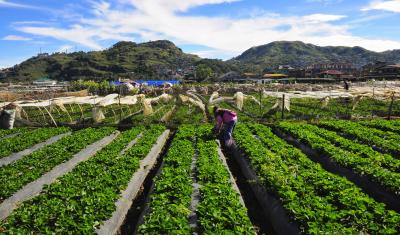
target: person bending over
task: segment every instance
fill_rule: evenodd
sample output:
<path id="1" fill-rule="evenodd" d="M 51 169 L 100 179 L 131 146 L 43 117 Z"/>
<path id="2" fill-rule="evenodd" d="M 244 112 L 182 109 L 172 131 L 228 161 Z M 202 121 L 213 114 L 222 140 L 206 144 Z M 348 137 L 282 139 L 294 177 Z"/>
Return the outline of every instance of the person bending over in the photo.
<path id="1" fill-rule="evenodd" d="M 233 139 L 232 134 L 238 119 L 237 115 L 234 111 L 226 109 L 223 109 L 216 107 L 213 108 L 214 115 L 216 122 L 216 124 L 214 128 L 214 133 L 219 134 L 223 126 L 224 126 L 223 139 L 226 146 L 228 146 L 232 145 L 233 141 Z"/>

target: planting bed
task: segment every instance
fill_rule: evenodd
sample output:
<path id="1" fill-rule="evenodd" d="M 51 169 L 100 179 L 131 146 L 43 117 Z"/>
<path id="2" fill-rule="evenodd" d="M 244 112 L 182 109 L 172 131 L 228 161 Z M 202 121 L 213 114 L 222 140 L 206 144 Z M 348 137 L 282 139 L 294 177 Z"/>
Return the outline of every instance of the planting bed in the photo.
<path id="1" fill-rule="evenodd" d="M 202 122 L 204 117 L 200 110 L 187 106 L 176 106 L 175 115 L 167 123 L 171 129 L 153 123 L 174 107 L 169 104 L 153 114 L 136 127 L 120 130 L 108 127 L 73 130 L 66 128 L 19 129 L 8 131 L 0 131 L 0 143 L 20 143 L 9 150 L 2 146 L 0 157 L 0 234 L 141 234 L 338 234 L 400 234 L 400 196 L 399 121 L 376 120 L 350 121 L 327 120 L 314 123 L 287 121 L 269 125 L 255 123 L 250 115 L 246 115 L 246 122 L 238 123 L 234 133 L 235 145 L 221 147 L 212 132 L 212 126 L 207 124 L 193 125 L 175 125 L 181 123 Z M 262 115 L 258 105 L 254 104 L 246 109 Z M 136 122 L 140 119 L 139 115 L 129 119 Z M 128 109 L 123 109 L 124 114 L 129 114 Z M 114 114 L 108 122 L 114 122 Z M 265 99 L 263 105 L 270 104 Z"/>
<path id="2" fill-rule="evenodd" d="M 137 232 L 141 234 L 164 234 L 168 233 L 179 234 L 189 234 L 193 232 L 198 232 L 208 234 L 222 234 L 226 233 L 251 234 L 255 232 L 247 215 L 246 210 L 240 199 L 240 194 L 235 190 L 230 177 L 229 172 L 219 157 L 217 143 L 210 137 L 210 126 L 198 127 L 196 131 L 194 126 L 186 126 L 179 129 L 165 158 L 161 174 L 157 177 L 148 208 L 143 221 Z M 197 188 L 200 194 L 194 198 L 193 193 Z M 188 217 L 195 214 L 195 219 L 190 221 Z M 193 204 L 193 200 L 199 201 Z"/>
<path id="3" fill-rule="evenodd" d="M 276 195 L 283 205 L 291 219 L 297 223 L 301 232 L 312 234 L 329 233 L 333 234 L 337 231 L 342 231 L 346 234 L 357 234 L 361 232 L 376 234 L 392 234 L 400 231 L 400 215 L 394 211 L 388 210 L 384 204 L 376 202 L 355 185 L 346 179 L 328 172 L 312 161 L 304 154 L 278 137 L 267 127 L 255 124 L 247 126 L 238 126 L 235 136 L 239 148 L 245 153 L 258 178 L 263 184 L 266 190 Z"/>

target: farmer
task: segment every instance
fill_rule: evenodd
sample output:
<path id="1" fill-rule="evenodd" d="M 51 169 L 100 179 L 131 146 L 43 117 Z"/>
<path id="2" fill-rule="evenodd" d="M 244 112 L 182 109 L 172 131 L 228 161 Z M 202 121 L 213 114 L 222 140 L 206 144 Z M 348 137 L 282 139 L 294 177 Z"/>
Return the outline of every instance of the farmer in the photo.
<path id="1" fill-rule="evenodd" d="M 344 88 L 345 90 L 349 90 L 349 85 L 347 81 L 345 79 L 344 82 Z"/>
<path id="2" fill-rule="evenodd" d="M 237 114 L 233 111 L 226 109 L 221 109 L 217 107 L 214 107 L 213 109 L 215 120 L 216 118 L 216 124 L 214 128 L 214 132 L 218 134 L 219 134 L 221 130 L 223 125 L 224 125 L 225 129 L 224 128 L 223 139 L 224 141 L 226 146 L 230 146 L 231 145 L 233 140 L 232 138 L 232 134 L 237 121 Z"/>

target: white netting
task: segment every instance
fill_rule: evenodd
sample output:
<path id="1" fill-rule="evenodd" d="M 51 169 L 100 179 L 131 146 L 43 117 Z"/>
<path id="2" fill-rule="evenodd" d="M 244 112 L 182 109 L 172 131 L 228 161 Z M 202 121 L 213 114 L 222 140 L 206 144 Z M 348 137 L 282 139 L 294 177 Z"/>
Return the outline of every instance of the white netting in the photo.
<path id="1" fill-rule="evenodd" d="M 357 96 L 353 99 L 352 110 L 354 111 L 358 105 L 359 103 L 363 98 L 363 96 Z"/>
<path id="2" fill-rule="evenodd" d="M 245 95 L 245 99 L 249 99 L 258 104 L 259 105 L 261 105 L 260 101 L 258 100 L 253 96 L 249 95 Z"/>
<path id="3" fill-rule="evenodd" d="M 105 118 L 104 114 L 101 107 L 94 107 L 92 111 L 92 116 L 94 123 L 101 123 Z"/>
<path id="4" fill-rule="evenodd" d="M 235 101 L 236 107 L 239 108 L 237 109 L 241 111 L 243 110 L 244 98 L 244 94 L 241 92 L 237 92 L 233 97 L 233 98 Z"/>
<path id="5" fill-rule="evenodd" d="M 326 97 L 322 99 L 321 102 L 321 107 L 323 108 L 327 107 L 330 101 L 330 97 Z"/>
<path id="6" fill-rule="evenodd" d="M 210 95 L 209 103 L 211 104 L 215 102 L 213 101 L 219 97 L 219 93 L 217 92 L 213 92 L 211 96 Z"/>
<path id="7" fill-rule="evenodd" d="M 138 95 L 133 95 L 135 96 L 129 96 L 121 97 L 120 100 L 121 104 L 128 105 L 134 105 L 138 103 Z"/>
<path id="8" fill-rule="evenodd" d="M 173 114 L 174 112 L 175 114 L 176 108 L 177 106 L 174 105 L 168 112 L 164 114 L 162 118 L 159 120 L 162 122 L 167 122 L 172 118 Z"/>
<path id="9" fill-rule="evenodd" d="M 186 103 L 191 104 L 199 108 L 204 112 L 205 112 L 205 107 L 204 103 L 200 100 L 197 99 L 197 100 L 194 99 L 185 95 L 179 95 L 180 99 L 181 99 L 182 103 Z"/>
<path id="10" fill-rule="evenodd" d="M 118 103 L 120 101 L 116 98 L 118 98 L 118 94 L 112 94 L 108 95 L 103 98 L 102 97 L 98 103 L 98 105 L 103 107 Z"/>
<path id="11" fill-rule="evenodd" d="M 277 99 L 276 103 L 275 103 L 269 111 L 269 112 L 274 111 L 278 111 L 283 109 L 283 108 L 288 111 L 290 111 L 290 98 L 289 96 L 285 96 L 284 101 L 283 103 L 283 97 L 282 97 L 279 99 Z"/>
<path id="12" fill-rule="evenodd" d="M 0 127 L 3 129 L 13 129 L 15 120 L 16 113 L 15 109 L 4 109 L 0 114 Z"/>
<path id="13" fill-rule="evenodd" d="M 153 109 L 151 103 L 151 99 L 146 99 L 144 95 L 140 96 L 139 95 L 143 108 L 143 112 L 144 116 L 147 116 L 152 114 L 153 113 Z"/>
<path id="14" fill-rule="evenodd" d="M 163 103 L 167 103 L 174 98 L 172 97 L 174 96 L 172 96 L 168 94 L 163 94 L 157 97 L 152 98 L 148 98 L 148 100 L 152 103 L 157 103 L 161 102 Z"/>
<path id="15" fill-rule="evenodd" d="M 284 109 L 288 110 L 289 112 L 290 110 L 290 97 L 289 96 L 285 96 L 284 101 L 285 101 L 284 104 Z"/>

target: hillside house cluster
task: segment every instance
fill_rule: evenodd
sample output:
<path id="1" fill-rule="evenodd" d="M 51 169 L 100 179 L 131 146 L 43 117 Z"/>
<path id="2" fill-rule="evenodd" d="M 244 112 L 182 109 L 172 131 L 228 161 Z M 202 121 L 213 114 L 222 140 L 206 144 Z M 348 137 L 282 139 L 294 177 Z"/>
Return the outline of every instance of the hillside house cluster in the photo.
<path id="1" fill-rule="evenodd" d="M 396 79 L 400 79 L 400 64 L 391 64 L 383 62 L 377 62 L 373 64 L 368 64 L 362 67 L 359 75 L 367 79 L 382 79 L 382 78 L 387 80 Z"/>
<path id="2" fill-rule="evenodd" d="M 277 69 L 272 72 L 262 74 L 246 73 L 240 74 L 236 72 L 229 72 L 219 77 L 218 81 L 229 82 L 255 82 L 264 84 L 275 80 L 286 81 L 292 80 L 296 77 L 296 81 L 323 81 L 330 82 L 348 80 L 387 79 L 385 80 L 400 79 L 400 64 L 393 64 L 382 62 L 378 62 L 366 65 L 360 68 L 356 68 L 352 63 L 323 63 L 313 64 L 303 68 L 295 68 L 289 65 L 281 65 L 277 67 Z"/>
<path id="3" fill-rule="evenodd" d="M 7 70 L 6 69 L 2 69 L 1 71 L 0 69 L 0 79 L 3 79 L 7 77 Z"/>

